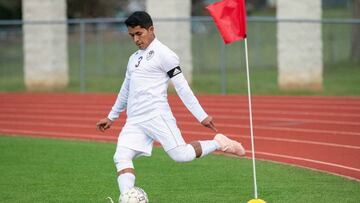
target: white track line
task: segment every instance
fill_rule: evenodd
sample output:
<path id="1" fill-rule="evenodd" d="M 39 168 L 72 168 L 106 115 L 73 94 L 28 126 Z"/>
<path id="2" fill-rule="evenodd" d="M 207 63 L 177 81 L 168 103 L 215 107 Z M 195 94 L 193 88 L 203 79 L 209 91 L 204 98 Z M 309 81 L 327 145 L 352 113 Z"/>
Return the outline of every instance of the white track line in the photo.
<path id="1" fill-rule="evenodd" d="M 274 97 L 260 96 L 254 96 L 253 99 L 254 103 L 263 104 L 269 104 L 280 105 L 285 104 L 310 105 L 337 105 L 341 106 L 348 105 L 360 105 L 360 101 L 359 97 L 351 97 L 353 98 L 345 97 L 324 97 L 320 98 L 320 100 L 313 97 L 297 97 L 291 96 L 291 98 L 287 97 L 278 96 Z M 56 96 L 60 98 L 68 97 L 72 97 L 74 95 L 61 95 L 51 94 L 54 99 L 49 100 L 49 96 L 45 95 L 40 97 L 36 95 L 31 95 L 31 98 L 16 95 L 12 98 L 7 97 L 3 97 L 0 92 L 0 99 L 1 97 L 0 103 L 10 103 L 23 104 L 26 98 L 28 103 L 53 104 L 83 104 L 85 100 L 87 103 L 98 104 L 110 104 L 116 101 L 116 94 L 110 96 L 102 97 L 94 97 L 86 95 L 81 95 L 81 97 L 77 97 L 73 100 L 63 101 L 65 102 L 60 102 L 56 98 Z M 206 95 L 199 95 L 198 97 L 201 102 L 204 103 L 216 104 L 220 102 L 227 104 L 234 104 L 234 101 L 239 104 L 247 104 L 247 97 L 220 96 Z M 169 95 L 169 101 L 172 103 L 180 103 L 180 99 L 175 95 Z M 44 102 L 41 100 L 45 97 L 48 101 Z"/>
<path id="2" fill-rule="evenodd" d="M 360 150 L 360 146 L 348 145 L 334 143 L 320 142 L 316 141 L 300 140 L 293 139 L 275 138 L 260 136 L 255 136 L 255 139 L 262 140 L 274 141 L 279 142 L 287 142 L 296 143 L 307 144 L 334 147 L 352 149 L 356 150 Z M 29 126 L 40 126 L 53 127 L 57 127 L 70 128 L 68 127 L 77 128 L 81 128 L 94 129 L 95 131 L 95 125 L 79 124 L 63 124 L 47 122 L 24 122 L 18 121 L 20 122 L 12 121 L 0 121 L 0 124 L 16 124 L 24 126 L 24 125 Z M 209 133 L 207 133 L 192 131 L 182 130 L 182 134 L 200 135 L 209 135 Z M 240 135 L 234 134 L 227 134 L 232 137 L 250 139 L 249 136 Z M 113 130 L 121 130 L 121 127 L 115 126 L 112 127 Z M 15 131 L 18 129 L 14 129 Z"/>
<path id="3" fill-rule="evenodd" d="M 25 121 L 27 122 L 21 121 L 1 121 L 0 119 L 0 124 L 14 124 L 21 125 L 34 126 L 61 127 L 68 128 L 72 127 L 73 128 L 82 128 L 95 129 L 95 125 L 83 124 L 56 123 L 50 122 L 40 122 L 42 123 L 37 122 Z M 322 142 L 305 140 L 291 139 L 280 138 L 272 137 L 256 136 L 255 139 L 274 141 L 288 142 L 295 143 L 309 144 L 326 146 L 335 147 L 354 149 L 358 150 L 360 148 L 359 146 L 351 145 L 347 145 L 334 143 Z M 189 134 L 200 135 L 198 134 L 206 135 L 210 135 L 207 133 L 199 132 L 182 130 L 183 133 Z M 234 137 L 250 139 L 248 136 L 229 134 L 228 133 L 229 136 Z M 118 126 L 113 126 L 112 129 L 116 130 L 120 130 L 122 128 Z M 191 122 L 190 122 L 191 127 L 192 126 L 198 126 Z"/>
<path id="4" fill-rule="evenodd" d="M 0 129 L 1 134 L 2 133 L 21 134 L 40 135 L 44 135 L 59 136 L 71 138 L 80 138 L 78 139 L 85 138 L 89 138 L 107 140 L 115 141 L 117 137 L 111 136 L 105 136 L 90 134 L 85 134 L 87 135 L 76 133 L 57 133 L 50 131 L 40 131 L 24 130 L 2 129 Z M 360 172 L 360 169 L 343 165 L 311 159 L 304 158 L 292 156 L 277 154 L 259 151 L 256 151 L 256 155 L 257 154 L 273 157 L 285 158 L 285 159 L 301 161 L 313 163 L 321 165 L 323 165 L 349 170 L 357 172 Z M 248 153 L 251 152 L 247 150 Z"/>
<path id="5" fill-rule="evenodd" d="M 288 139 L 280 138 L 276 138 L 260 136 L 254 136 L 254 139 L 257 140 L 265 140 L 283 142 L 287 142 L 296 143 L 307 144 L 324 146 L 337 147 L 342 148 L 346 148 L 351 149 L 360 150 L 360 146 L 351 145 L 347 145 L 335 143 L 323 142 L 312 141 L 304 140 Z M 182 134 L 185 135 L 195 135 L 194 137 L 197 135 L 209 135 L 209 133 L 199 132 L 189 131 L 185 130 L 181 130 Z M 233 134 L 228 134 L 226 135 L 232 138 L 239 138 L 250 139 L 250 136 L 241 135 Z"/>
<path id="6" fill-rule="evenodd" d="M 256 129 L 267 130 L 288 131 L 302 132 L 307 133 L 315 133 L 331 135 L 353 135 L 360 136 L 360 132 L 346 132 L 342 131 L 326 130 L 306 129 L 298 128 L 278 127 L 265 126 L 255 125 L 254 127 L 255 131 Z M 215 124 L 218 126 L 230 128 L 249 128 L 249 126 L 247 125 L 226 124 L 225 124 Z M 189 125 L 193 122 L 180 121 L 179 124 L 184 124 Z"/>
<path id="7" fill-rule="evenodd" d="M 339 106 L 328 104 L 330 105 L 318 105 L 320 106 L 312 105 L 294 105 L 284 104 L 280 105 L 268 104 L 258 104 L 254 103 L 254 109 L 278 109 L 276 110 L 289 109 L 287 108 L 303 111 L 303 109 L 307 109 L 311 111 L 316 110 L 352 110 L 352 111 L 356 110 L 360 110 L 359 105 L 350 106 L 346 105 Z M 20 104 L 8 103 L 10 104 L 5 103 L 5 104 L 0 105 L 0 107 L 5 108 L 31 108 L 35 107 L 54 108 L 90 108 L 95 109 L 104 108 L 109 109 L 111 105 L 107 104 L 83 104 L 85 105 L 77 104 L 55 104 L 24 103 Z M 210 109 L 221 109 L 225 110 L 240 109 L 246 109 L 248 105 L 242 105 L 231 103 L 233 104 L 225 104 L 221 102 L 215 103 L 202 103 L 203 106 Z M 170 105 L 175 108 L 183 107 L 183 103 L 176 103 Z"/>
<path id="8" fill-rule="evenodd" d="M 254 129 L 266 130 L 287 131 L 301 132 L 310 133 L 315 133 L 331 135 L 340 135 L 338 134 L 345 135 L 351 135 L 360 136 L 360 132 L 346 132 L 342 131 L 326 130 L 306 129 L 298 128 L 278 127 L 267 126 L 255 125 Z M 249 126 L 247 125 L 233 124 L 229 124 L 217 123 L 216 125 L 220 127 L 229 128 L 249 128 Z M 6 122 L 10 124 L 13 123 L 19 123 L 19 125 L 26 123 L 33 123 L 39 125 L 39 123 L 32 122 L 26 121 L 27 122 L 21 121 L 22 122 L 13 121 L 9 122 L 5 121 L 0 121 L 2 123 Z M 181 121 L 179 121 L 179 124 L 182 125 L 199 126 L 193 122 Z M 49 125 L 53 125 L 53 123 L 49 123 L 48 121 L 47 123 L 41 122 Z"/>
<path id="9" fill-rule="evenodd" d="M 277 154 L 265 152 L 257 151 L 254 153 L 258 154 L 265 155 L 265 156 L 278 157 L 287 159 L 303 161 L 317 164 L 322 165 L 330 166 L 333 167 L 340 168 L 353 171 L 360 172 L 360 169 L 358 168 L 351 167 L 343 165 L 327 162 L 325 162 L 317 160 L 304 158 L 292 156 Z M 250 151 L 246 151 L 249 153 L 250 153 Z"/>
<path id="10" fill-rule="evenodd" d="M 318 116 L 328 116 L 345 117 L 360 118 L 360 113 L 355 112 L 351 113 L 335 112 L 336 113 L 328 112 L 317 112 L 312 110 L 308 111 L 304 111 L 288 110 L 285 111 L 280 109 L 272 110 L 267 110 L 263 109 L 253 108 L 254 114 L 259 114 L 282 115 L 296 115 L 313 116 L 311 115 Z M 43 112 L 56 113 L 66 113 L 68 112 L 73 113 L 77 113 L 92 114 L 96 113 L 100 114 L 100 113 L 104 114 L 108 113 L 109 109 L 110 108 L 106 108 L 106 110 L 102 110 L 98 108 L 94 109 L 89 109 L 79 110 L 77 107 L 75 110 L 65 109 L 58 109 L 54 108 L 46 109 L 47 108 L 41 109 L 37 109 L 27 108 L 23 109 L 15 108 L 2 108 L 0 105 L 0 113 L 26 112 L 31 113 L 37 112 L 39 113 Z M 235 109 L 216 108 L 211 107 L 205 109 L 209 112 L 214 112 L 212 113 L 218 112 L 222 114 L 225 113 L 239 114 L 246 114 L 249 112 L 244 108 L 233 108 Z M 174 107 L 172 106 L 174 112 L 187 112 L 184 106 Z"/>
<path id="11" fill-rule="evenodd" d="M 267 108 L 277 106 L 281 107 L 294 108 L 306 108 L 315 109 L 313 108 L 322 109 L 347 109 L 351 110 L 356 109 L 360 110 L 360 101 L 359 99 L 351 101 L 341 100 L 334 100 L 330 99 L 322 100 L 321 102 L 312 100 L 312 98 L 308 98 L 302 101 L 297 101 L 297 98 L 293 99 L 283 98 L 279 97 L 279 99 L 270 99 L 261 97 L 257 99 L 254 96 L 254 105 Z M 232 98 L 231 100 L 227 99 L 226 100 L 222 99 L 220 100 L 216 97 L 212 97 L 209 99 L 200 99 L 203 105 L 216 106 L 225 105 L 223 106 L 229 107 L 238 108 L 242 106 L 247 106 L 247 98 L 235 99 L 236 103 Z M 91 99 L 85 96 L 80 98 L 82 100 L 77 100 L 71 103 L 67 102 L 47 102 L 41 103 L 41 101 L 37 101 L 36 103 L 30 103 L 32 105 L 45 105 L 49 104 L 54 105 L 70 105 L 68 104 L 81 106 L 85 102 L 89 103 Z M 109 101 L 105 102 L 101 101 L 91 104 L 91 105 L 95 106 L 106 105 L 112 105 L 113 102 L 115 102 L 115 98 L 113 101 Z M 170 96 L 170 102 L 174 105 L 183 105 L 177 100 L 172 100 L 174 96 Z M 27 105 L 29 103 L 19 102 L 15 102 L 8 103 L 10 102 L 4 103 L 10 105 L 13 104 L 18 105 Z"/>
<path id="12" fill-rule="evenodd" d="M 333 172 L 323 169 L 311 168 L 311 167 L 298 164 L 294 163 L 289 163 L 278 161 L 273 160 L 264 158 L 256 158 L 256 160 L 267 161 L 265 162 L 270 162 L 283 165 L 287 165 L 295 167 L 303 168 L 309 170 L 320 172 L 333 175 L 342 177 L 348 179 L 360 182 L 360 179 L 353 177 L 342 174 L 337 173 Z M 250 157 L 246 157 L 244 158 L 250 159 Z"/>
<path id="13" fill-rule="evenodd" d="M 292 122 L 306 122 L 307 124 L 312 123 L 327 124 L 350 125 L 360 126 L 360 121 L 355 120 L 351 121 L 339 121 L 329 120 L 315 119 L 289 118 L 258 116 L 254 115 L 254 121 L 268 121 L 275 122 L 273 121 Z M 18 113 L 19 114 L 24 115 L 24 113 L 30 114 L 32 115 L 36 113 L 46 113 L 46 112 L 50 113 L 73 114 L 104 114 L 105 116 L 105 111 L 97 110 L 67 110 L 53 109 L 49 110 L 37 109 L 30 109 L 32 110 L 27 109 L 23 110 L 17 109 L 15 110 L 7 109 L 5 110 L 0 110 L 0 116 L 7 116 L 11 113 L 14 114 Z M 215 114 L 216 118 L 222 119 L 233 120 L 235 119 L 240 120 L 248 120 L 248 116 L 235 116 L 223 114 Z M 175 111 L 176 117 L 182 117 L 189 118 L 189 113 L 185 111 L 181 111 L 183 113 L 176 113 L 180 111 Z"/>
<path id="14" fill-rule="evenodd" d="M 348 145 L 334 143 L 330 143 L 314 141 L 308 141 L 292 139 L 275 138 L 260 136 L 256 136 L 255 139 L 262 140 L 274 141 L 279 142 L 286 142 L 297 143 L 306 144 L 317 145 L 334 147 L 345 148 L 351 149 L 360 150 L 360 146 Z M 243 138 L 250 139 L 250 137 L 246 136 L 238 136 Z M 236 137 L 238 137 L 237 136 L 233 136 Z"/>

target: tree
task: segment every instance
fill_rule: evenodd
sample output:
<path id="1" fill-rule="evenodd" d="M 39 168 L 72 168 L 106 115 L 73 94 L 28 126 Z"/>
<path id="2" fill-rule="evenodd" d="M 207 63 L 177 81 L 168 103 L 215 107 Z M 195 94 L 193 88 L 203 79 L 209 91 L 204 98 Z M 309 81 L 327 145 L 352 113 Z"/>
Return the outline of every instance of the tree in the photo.
<path id="1" fill-rule="evenodd" d="M 352 29 L 352 37 L 351 46 L 352 44 L 351 53 L 351 59 L 356 62 L 360 62 L 360 24 L 353 24 Z M 360 19 L 360 0 L 353 0 L 353 18 L 356 19 Z"/>
<path id="2" fill-rule="evenodd" d="M 107 17 L 114 17 L 118 11 L 126 5 L 127 5 L 128 0 L 120 0 L 122 1 L 116 0 L 67 0 L 67 14 L 69 18 L 86 18 Z"/>
<path id="3" fill-rule="evenodd" d="M 21 19 L 21 0 L 13 0 L 11 1 L 0 1 L 0 19 Z"/>

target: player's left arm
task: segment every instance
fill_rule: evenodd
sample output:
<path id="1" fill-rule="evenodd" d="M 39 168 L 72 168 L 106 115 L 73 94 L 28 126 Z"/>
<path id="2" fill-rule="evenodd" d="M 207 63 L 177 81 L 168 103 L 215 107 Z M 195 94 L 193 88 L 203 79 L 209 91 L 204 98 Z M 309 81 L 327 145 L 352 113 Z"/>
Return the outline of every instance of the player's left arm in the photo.
<path id="1" fill-rule="evenodd" d="M 208 115 L 204 110 L 195 96 L 189 85 L 182 72 L 180 67 L 178 66 L 168 71 L 167 73 L 171 80 L 174 85 L 176 91 L 180 98 L 187 108 L 202 125 L 211 129 L 216 132 L 217 132 L 217 130 L 213 122 L 213 117 Z"/>
<path id="2" fill-rule="evenodd" d="M 170 50 L 161 53 L 161 66 L 171 80 L 174 86 L 177 93 L 184 104 L 187 108 L 202 125 L 211 129 L 216 132 L 217 132 L 213 122 L 213 118 L 207 114 L 201 106 L 198 100 L 193 93 L 187 81 L 184 76 L 180 67 L 179 57 L 175 53 Z"/>

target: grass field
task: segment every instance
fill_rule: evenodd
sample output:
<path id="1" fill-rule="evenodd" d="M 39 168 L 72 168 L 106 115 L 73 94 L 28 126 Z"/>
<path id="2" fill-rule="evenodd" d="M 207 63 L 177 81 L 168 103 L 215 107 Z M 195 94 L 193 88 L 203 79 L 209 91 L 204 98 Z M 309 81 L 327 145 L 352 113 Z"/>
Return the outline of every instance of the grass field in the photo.
<path id="1" fill-rule="evenodd" d="M 118 198 L 118 192 L 115 172 L 112 157 L 116 145 L 112 143 L 101 143 L 82 141 L 71 141 L 50 139 L 0 136 L 0 202 L 109 202 L 104 199 L 108 196 Z M 227 157 L 220 155 L 212 155 L 190 163 L 181 164 L 173 162 L 160 148 L 155 148 L 152 157 L 148 158 L 142 157 L 135 160 L 137 175 L 136 184 L 146 190 L 151 202 L 158 203 L 212 203 L 245 202 L 253 197 L 251 160 Z M 258 184 L 259 196 L 271 203 L 286 202 L 298 203 L 311 202 L 335 203 L 339 202 L 356 203 L 360 198 L 360 183 L 336 176 L 289 166 L 262 161 L 257 161 Z"/>

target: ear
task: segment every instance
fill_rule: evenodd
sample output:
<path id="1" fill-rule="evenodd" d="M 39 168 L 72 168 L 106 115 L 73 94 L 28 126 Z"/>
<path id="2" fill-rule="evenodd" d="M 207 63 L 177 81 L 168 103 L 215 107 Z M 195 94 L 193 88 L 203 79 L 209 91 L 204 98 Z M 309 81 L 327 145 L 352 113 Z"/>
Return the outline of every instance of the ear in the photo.
<path id="1" fill-rule="evenodd" d="M 154 32 L 154 26 L 151 26 L 147 29 L 151 32 Z"/>

